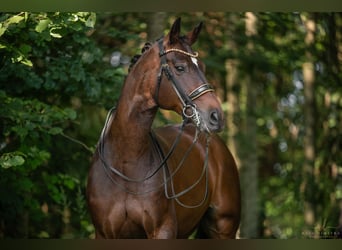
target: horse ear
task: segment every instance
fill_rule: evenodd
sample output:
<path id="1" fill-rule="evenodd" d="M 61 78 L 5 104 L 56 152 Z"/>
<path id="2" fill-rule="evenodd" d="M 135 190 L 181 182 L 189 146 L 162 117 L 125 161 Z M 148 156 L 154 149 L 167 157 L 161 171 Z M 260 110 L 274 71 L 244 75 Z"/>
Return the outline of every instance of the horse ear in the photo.
<path id="1" fill-rule="evenodd" d="M 179 39 L 181 26 L 181 18 L 179 18 L 181 17 L 177 18 L 173 24 L 169 33 L 169 43 L 172 44 L 176 43 Z"/>
<path id="2" fill-rule="evenodd" d="M 200 22 L 192 31 L 187 34 L 189 42 L 190 42 L 190 46 L 191 45 L 195 43 L 202 28 L 203 24 L 203 22 Z"/>

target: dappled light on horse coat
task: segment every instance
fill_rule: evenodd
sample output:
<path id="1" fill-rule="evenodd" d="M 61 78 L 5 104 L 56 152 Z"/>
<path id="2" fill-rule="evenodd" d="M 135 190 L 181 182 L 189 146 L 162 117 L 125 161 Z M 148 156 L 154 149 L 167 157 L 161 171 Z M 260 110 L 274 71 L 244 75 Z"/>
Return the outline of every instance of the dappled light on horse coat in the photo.
<path id="1" fill-rule="evenodd" d="M 140 57 L 136 57 L 127 75 L 117 107 L 110 111 L 103 129 L 88 177 L 87 194 L 88 205 L 95 228 L 97 238 L 154 238 L 159 239 L 186 238 L 197 229 L 197 236 L 205 238 L 234 238 L 240 221 L 240 192 L 238 172 L 233 157 L 221 139 L 214 133 L 222 130 L 224 125 L 223 112 L 219 101 L 204 75 L 203 64 L 198 59 L 198 53 L 192 51 L 191 46 L 196 41 L 202 27 L 201 23 L 185 36 L 180 36 L 180 19 L 177 19 L 172 26 L 169 34 L 152 44 L 146 44 Z M 167 126 L 152 130 L 151 126 L 158 108 L 173 110 L 183 117 L 183 124 Z"/>

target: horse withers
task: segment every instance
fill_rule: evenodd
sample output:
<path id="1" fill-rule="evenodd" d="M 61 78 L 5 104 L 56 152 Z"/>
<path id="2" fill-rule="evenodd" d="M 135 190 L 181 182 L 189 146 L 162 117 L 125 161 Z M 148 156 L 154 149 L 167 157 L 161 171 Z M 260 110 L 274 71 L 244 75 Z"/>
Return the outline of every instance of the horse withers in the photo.
<path id="1" fill-rule="evenodd" d="M 198 54 L 191 49 L 201 31 L 202 23 L 185 35 L 180 34 L 180 19 L 176 19 L 168 34 L 153 44 L 146 44 L 140 57 L 131 66 L 127 76 L 116 108 L 110 111 L 105 124 L 90 168 L 87 187 L 87 200 L 92 220 L 95 228 L 96 238 L 151 238 L 160 239 L 187 238 L 197 229 L 196 236 L 202 238 L 235 238 L 240 219 L 240 190 L 238 172 L 234 159 L 224 143 L 215 133 L 221 131 L 224 125 L 223 112 L 219 101 L 211 85 L 205 80 L 203 63 L 198 60 Z M 151 126 L 158 108 L 172 110 L 183 116 L 183 123 L 179 125 L 170 125 L 152 130 Z"/>

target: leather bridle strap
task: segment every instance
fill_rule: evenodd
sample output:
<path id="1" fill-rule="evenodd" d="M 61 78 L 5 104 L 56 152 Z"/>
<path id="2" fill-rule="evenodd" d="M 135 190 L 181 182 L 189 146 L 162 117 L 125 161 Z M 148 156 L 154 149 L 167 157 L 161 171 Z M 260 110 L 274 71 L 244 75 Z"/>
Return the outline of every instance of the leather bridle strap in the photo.
<path id="1" fill-rule="evenodd" d="M 165 50 L 163 44 L 163 39 L 159 39 L 158 41 L 160 61 L 161 65 L 157 80 L 157 84 L 155 96 L 155 100 L 158 106 L 159 96 L 159 91 L 162 79 L 163 71 L 168 79 L 168 80 L 172 82 L 172 86 L 183 105 L 183 118 L 191 119 L 198 128 L 201 122 L 200 116 L 196 106 L 193 101 L 201 96 L 206 93 L 213 91 L 213 89 L 210 84 L 206 83 L 205 79 L 202 73 L 197 68 L 199 75 L 200 79 L 205 83 L 195 89 L 196 90 L 191 91 L 189 95 L 187 95 L 178 80 L 174 76 L 166 60 L 166 54 L 173 52 L 177 53 L 181 53 L 190 57 L 194 58 L 198 56 L 198 53 L 192 53 L 178 49 L 172 48 Z"/>
<path id="2" fill-rule="evenodd" d="M 193 101 L 203 95 L 208 92 L 213 92 L 214 90 L 213 88 L 210 84 L 206 83 L 193 90 L 189 95 L 189 98 Z"/>
<path id="3" fill-rule="evenodd" d="M 159 49 L 159 53 L 161 60 L 161 67 L 160 72 L 158 76 L 158 89 L 157 91 L 159 92 L 160 85 L 161 83 L 162 73 L 164 72 L 167 77 L 172 83 L 172 85 L 177 95 L 180 99 L 182 102 L 183 106 L 194 106 L 193 102 L 192 101 L 189 97 L 190 96 L 186 95 L 180 84 L 177 80 L 173 75 L 172 71 L 170 69 L 169 65 L 167 64 L 165 55 L 168 53 L 164 51 L 163 43 L 163 39 L 158 40 Z M 157 98 L 158 97 L 158 93 L 156 93 Z M 158 101 L 158 99 L 155 100 Z"/>
<path id="4" fill-rule="evenodd" d="M 180 99 L 182 101 L 183 107 L 188 106 L 195 106 L 192 101 L 198 98 L 204 94 L 208 92 L 213 92 L 214 90 L 212 86 L 208 83 L 203 84 L 194 90 L 188 95 L 184 91 L 180 84 L 174 76 L 168 64 L 167 64 L 165 55 L 168 53 L 173 52 L 181 53 L 194 58 L 198 57 L 198 53 L 196 51 L 194 54 L 178 49 L 172 48 L 165 51 L 163 45 L 163 39 L 158 40 L 159 51 L 159 55 L 161 59 L 161 67 L 160 71 L 158 75 L 158 84 L 156 92 L 156 100 L 158 103 L 158 95 L 161 82 L 162 73 L 164 72 L 167 77 L 172 83 L 173 88 L 174 88 L 177 95 Z M 200 78 L 205 82 L 203 78 L 200 73 Z"/>

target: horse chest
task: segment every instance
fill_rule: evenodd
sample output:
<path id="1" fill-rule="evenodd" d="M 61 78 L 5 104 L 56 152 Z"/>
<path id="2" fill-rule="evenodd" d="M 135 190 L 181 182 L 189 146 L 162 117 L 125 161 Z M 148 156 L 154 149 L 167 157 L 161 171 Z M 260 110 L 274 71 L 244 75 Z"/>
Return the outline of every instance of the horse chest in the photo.
<path id="1" fill-rule="evenodd" d="M 151 207 L 150 203 L 146 204 L 146 200 L 149 200 L 149 197 L 138 197 L 130 195 L 123 197 L 118 196 L 115 200 L 107 204 L 108 208 L 107 213 L 103 218 L 102 223 L 103 233 L 106 238 L 133 238 L 131 237 L 143 238 L 147 237 L 149 232 L 153 233 L 154 229 L 154 225 L 158 224 L 158 220 L 160 214 L 168 213 L 165 204 L 162 202 L 155 202 Z"/>

